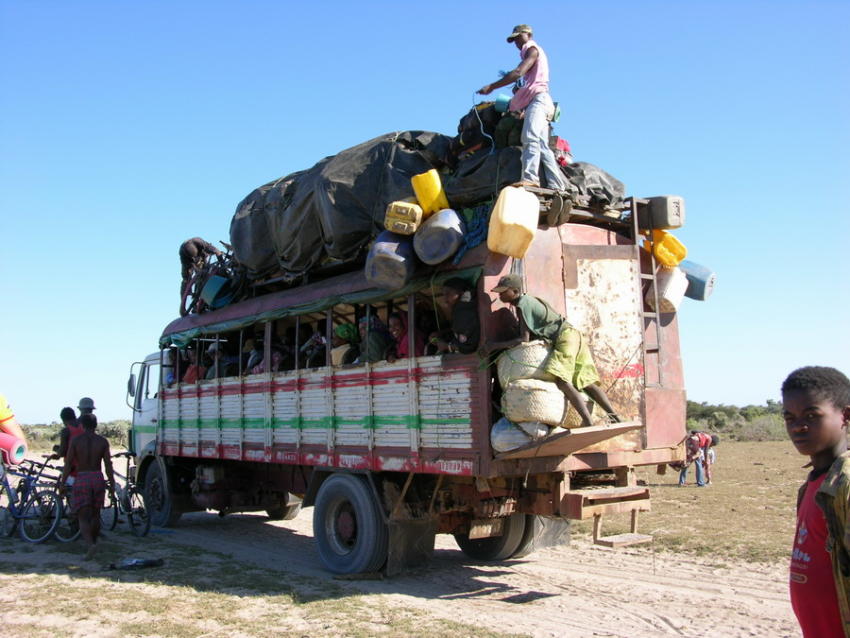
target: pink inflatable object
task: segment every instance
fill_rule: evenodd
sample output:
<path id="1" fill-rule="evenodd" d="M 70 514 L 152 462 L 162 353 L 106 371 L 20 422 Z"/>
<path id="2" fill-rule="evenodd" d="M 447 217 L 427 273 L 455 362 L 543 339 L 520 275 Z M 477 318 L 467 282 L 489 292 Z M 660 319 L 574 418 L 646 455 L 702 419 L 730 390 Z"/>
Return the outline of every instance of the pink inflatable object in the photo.
<path id="1" fill-rule="evenodd" d="M 5 432 L 0 432 L 0 451 L 2 451 L 3 457 L 9 464 L 18 464 L 24 460 L 27 451 L 27 447 L 25 441 L 19 438 Z"/>
<path id="2" fill-rule="evenodd" d="M 0 433 L 5 433 L 22 440 L 26 442 L 26 438 L 22 429 L 15 419 L 11 418 L 0 425 Z"/>

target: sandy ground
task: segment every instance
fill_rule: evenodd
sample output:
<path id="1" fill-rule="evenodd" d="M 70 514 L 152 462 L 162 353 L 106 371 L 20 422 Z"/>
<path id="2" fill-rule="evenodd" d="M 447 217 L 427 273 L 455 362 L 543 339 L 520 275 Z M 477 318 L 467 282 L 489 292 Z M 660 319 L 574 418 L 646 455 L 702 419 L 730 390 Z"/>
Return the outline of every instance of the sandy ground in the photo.
<path id="1" fill-rule="evenodd" d="M 635 638 L 662 636 L 736 637 L 741 636 L 798 637 L 799 633 L 787 595 L 787 565 L 746 564 L 739 561 L 734 564 L 667 552 L 655 552 L 648 546 L 612 550 L 593 546 L 586 538 L 578 537 L 567 547 L 543 550 L 524 559 L 500 564 L 475 563 L 460 552 L 450 536 L 439 535 L 432 563 L 400 577 L 382 580 L 332 581 L 353 593 L 379 594 L 388 604 L 423 610 L 433 615 L 508 632 L 540 636 L 611 636 Z M 270 522 L 260 515 L 232 515 L 225 518 L 199 513 L 185 515 L 176 529 L 162 531 L 162 540 L 218 551 L 265 568 L 320 579 L 333 579 L 322 567 L 312 541 L 312 508 L 303 511 L 294 521 Z"/>

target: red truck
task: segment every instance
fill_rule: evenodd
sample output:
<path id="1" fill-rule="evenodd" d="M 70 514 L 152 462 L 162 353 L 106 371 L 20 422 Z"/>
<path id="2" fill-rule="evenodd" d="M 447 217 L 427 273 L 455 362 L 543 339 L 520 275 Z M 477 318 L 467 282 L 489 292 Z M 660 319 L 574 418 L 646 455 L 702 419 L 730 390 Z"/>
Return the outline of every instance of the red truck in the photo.
<path id="1" fill-rule="evenodd" d="M 653 253 L 643 250 L 637 221 L 648 200 L 627 199 L 621 220 L 577 208 L 554 227 L 542 222 L 522 263 L 478 245 L 455 266 L 442 266 L 393 293 L 371 288 L 359 271 L 243 300 L 213 311 L 178 318 L 165 327 L 159 340 L 160 350 L 134 365 L 127 390 L 134 413 L 131 438 L 153 523 L 172 526 L 183 512 L 211 509 L 221 512 L 264 511 L 273 519 L 294 517 L 302 506 L 313 506 L 313 528 L 320 560 L 332 573 L 395 572 L 428 559 L 437 533 L 453 534 L 462 551 L 478 560 L 504 560 L 525 555 L 539 547 L 568 541 L 570 520 L 594 518 L 594 539 L 612 544 L 643 540 L 636 532 L 638 512 L 650 509 L 649 491 L 635 480 L 634 467 L 682 460 L 686 403 L 676 314 L 651 311 L 645 297 L 658 294 Z M 623 423 L 572 429 L 505 453 L 493 453 L 489 431 L 500 416 L 495 368 L 477 354 L 440 354 L 385 361 L 334 365 L 328 346 L 321 360 L 308 363 L 298 353 L 308 336 L 321 335 L 330 345 L 336 325 L 354 322 L 367 311 L 385 320 L 391 311 L 406 311 L 411 327 L 446 321 L 439 308 L 439 285 L 449 277 L 465 277 L 475 289 L 482 340 L 508 340 L 516 329 L 516 316 L 491 290 L 507 272 L 521 272 L 527 292 L 545 299 L 586 336 L 605 388 Z M 218 375 L 181 383 L 186 364 L 177 351 L 188 348 L 215 356 Z M 292 353 L 275 372 L 248 368 L 245 355 L 251 347 L 271 361 L 272 343 L 290 343 Z M 603 538 L 598 535 L 603 514 L 631 512 L 634 534 Z M 412 348 L 416 327 L 408 332 Z"/>

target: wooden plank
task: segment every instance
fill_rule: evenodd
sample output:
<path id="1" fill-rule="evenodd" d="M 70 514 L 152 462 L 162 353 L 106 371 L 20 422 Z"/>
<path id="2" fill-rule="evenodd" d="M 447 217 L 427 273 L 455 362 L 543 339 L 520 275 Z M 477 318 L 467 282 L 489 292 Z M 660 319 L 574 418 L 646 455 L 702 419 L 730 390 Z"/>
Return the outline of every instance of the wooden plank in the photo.
<path id="1" fill-rule="evenodd" d="M 594 544 L 602 546 L 614 548 L 650 542 L 654 539 L 651 535 L 632 533 L 623 533 L 621 534 L 613 535 L 602 537 L 595 539 Z"/>
<path id="2" fill-rule="evenodd" d="M 533 442 L 528 445 L 497 455 L 496 460 L 503 460 L 540 457 L 567 456 L 597 443 L 617 436 L 626 432 L 641 428 L 643 425 L 639 420 L 609 425 L 577 428 Z"/>

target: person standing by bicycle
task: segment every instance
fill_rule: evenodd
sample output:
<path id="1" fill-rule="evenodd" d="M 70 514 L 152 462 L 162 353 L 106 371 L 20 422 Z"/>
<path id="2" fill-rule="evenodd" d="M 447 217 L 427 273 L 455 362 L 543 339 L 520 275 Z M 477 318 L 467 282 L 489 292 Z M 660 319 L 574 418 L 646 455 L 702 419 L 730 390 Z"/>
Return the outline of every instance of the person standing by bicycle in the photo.
<path id="1" fill-rule="evenodd" d="M 100 533 L 100 510 L 104 502 L 106 488 L 113 497 L 115 483 L 109 445 L 107 439 L 95 433 L 97 418 L 91 413 L 80 416 L 80 423 L 85 431 L 70 442 L 68 451 L 60 480 L 60 489 L 64 490 L 72 467 L 76 470 L 76 478 L 71 489 L 71 510 L 77 517 L 82 536 L 87 545 L 85 559 L 90 560 L 95 554 Z M 106 482 L 101 471 L 101 462 L 106 469 Z"/>
<path id="2" fill-rule="evenodd" d="M 54 452 L 49 458 L 53 460 L 64 459 L 67 455 L 70 440 L 82 434 L 83 428 L 79 423 L 73 408 L 69 407 L 64 407 L 60 412 L 60 418 L 63 424 L 63 428 L 60 432 L 60 441 L 59 445 L 54 447 Z"/>

